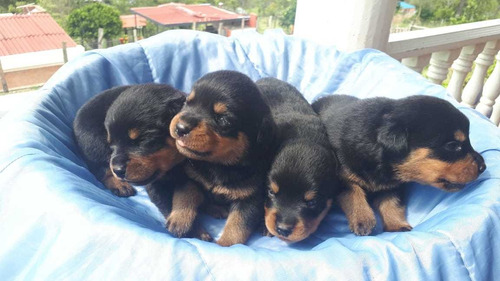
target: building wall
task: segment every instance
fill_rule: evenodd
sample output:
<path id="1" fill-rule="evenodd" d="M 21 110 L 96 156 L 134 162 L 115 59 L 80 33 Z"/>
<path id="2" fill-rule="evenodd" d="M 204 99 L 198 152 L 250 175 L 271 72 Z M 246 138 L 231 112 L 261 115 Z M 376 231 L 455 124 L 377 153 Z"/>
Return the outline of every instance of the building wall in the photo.
<path id="1" fill-rule="evenodd" d="M 41 85 L 45 83 L 63 64 L 58 64 L 60 65 L 56 65 L 25 69 L 17 70 L 13 71 L 5 72 L 5 77 L 9 91 L 12 90 L 34 86 Z"/>
<path id="2" fill-rule="evenodd" d="M 62 49 L 26 53 L 0 57 L 0 59 L 9 91 L 14 89 L 30 87 L 44 84 L 64 63 L 63 53 Z M 70 48 L 67 49 L 68 61 L 80 55 L 84 52 L 84 48 L 81 46 Z M 1 85 L 0 87 L 0 91 L 2 91 Z"/>

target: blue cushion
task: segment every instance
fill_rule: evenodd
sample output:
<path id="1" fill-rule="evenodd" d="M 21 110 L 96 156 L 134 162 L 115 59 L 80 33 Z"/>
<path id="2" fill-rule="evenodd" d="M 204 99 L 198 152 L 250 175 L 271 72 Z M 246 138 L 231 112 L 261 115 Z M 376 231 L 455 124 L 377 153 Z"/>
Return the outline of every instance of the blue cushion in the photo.
<path id="1" fill-rule="evenodd" d="M 274 31 L 263 35 L 249 32 L 230 38 L 194 31 L 169 31 L 139 42 L 87 53 L 62 67 L 42 89 L 42 97 L 33 106 L 10 114 L 0 120 L 0 280 L 311 280 L 495 280 L 500 266 L 500 130 L 476 111 L 456 103 L 441 86 L 434 85 L 382 52 L 367 49 L 351 53 L 340 52 L 329 46 L 318 45 Z M 300 243 L 289 245 L 276 238 L 264 237 L 255 232 L 246 245 L 237 245 L 227 248 L 199 240 L 174 238 L 164 229 L 164 218 L 149 200 L 143 188 L 132 198 L 117 198 L 101 185 L 87 169 L 79 155 L 72 134 L 72 122 L 79 107 L 95 94 L 117 85 L 151 82 L 167 83 L 188 92 L 194 81 L 206 73 L 221 69 L 230 69 L 244 72 L 254 80 L 269 76 L 288 81 L 299 89 L 310 102 L 323 95 L 348 94 L 363 98 L 378 96 L 397 98 L 413 95 L 432 95 L 451 101 L 471 120 L 471 144 L 485 159 L 488 169 L 464 190 L 456 193 L 447 193 L 428 186 L 409 184 L 407 219 L 414 228 L 411 232 L 395 233 L 382 233 L 380 223 L 373 236 L 357 237 L 349 231 L 346 218 L 338 207 L 333 208 L 315 234 Z M 224 221 L 203 216 L 203 224 L 215 238 L 220 235 Z"/>

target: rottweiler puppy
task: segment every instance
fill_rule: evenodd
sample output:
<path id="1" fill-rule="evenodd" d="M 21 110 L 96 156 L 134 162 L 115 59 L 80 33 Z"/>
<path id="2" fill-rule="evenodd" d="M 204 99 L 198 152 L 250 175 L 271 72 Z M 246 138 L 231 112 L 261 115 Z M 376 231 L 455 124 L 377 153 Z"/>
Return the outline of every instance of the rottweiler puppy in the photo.
<path id="1" fill-rule="evenodd" d="M 203 196 L 196 186 L 185 175 L 182 168 L 176 166 L 186 158 L 177 150 L 174 139 L 170 136 L 168 128 L 173 116 L 179 112 L 185 100 L 185 94 L 168 85 L 154 84 L 142 84 L 144 85 L 123 86 L 112 88 L 97 95 L 80 108 L 74 120 L 74 133 L 77 143 L 90 171 L 110 190 L 117 196 L 124 197 L 135 195 L 134 185 L 146 185 L 146 189 L 152 201 L 166 218 L 169 231 L 180 237 L 186 235 L 192 228 L 196 215 L 196 210 L 203 200 Z"/>
<path id="2" fill-rule="evenodd" d="M 272 162 L 268 178 L 268 197 L 265 204 L 265 225 L 270 233 L 287 242 L 296 242 L 304 239 L 314 232 L 331 207 L 334 193 L 338 190 L 338 182 L 336 174 L 336 163 L 326 131 L 319 117 L 301 93 L 292 85 L 274 78 L 264 78 L 256 82 L 270 108 L 276 129 L 275 139 L 273 144 L 275 157 Z"/>
<path id="3" fill-rule="evenodd" d="M 339 203 L 349 222 L 350 229 L 357 235 L 369 235 L 376 224 L 374 213 L 367 200 L 372 200 L 382 219 L 384 231 L 408 231 L 412 229 L 405 217 L 405 206 L 401 200 L 401 184 L 412 181 L 436 187 L 446 191 L 457 191 L 463 189 L 465 184 L 476 179 L 486 168 L 483 158 L 472 148 L 469 138 L 469 122 L 466 116 L 447 101 L 432 96 L 413 96 L 396 100 L 381 97 L 364 99 L 343 95 L 334 95 L 322 98 L 313 103 L 313 107 L 320 115 L 326 127 L 329 138 L 340 163 L 340 176 L 348 188 L 338 195 Z"/>
<path id="4" fill-rule="evenodd" d="M 217 243 L 222 246 L 228 246 L 239 243 L 245 243 L 251 233 L 262 221 L 266 173 L 269 163 L 269 146 L 272 139 L 273 128 L 269 109 L 255 83 L 246 75 L 233 71 L 217 71 L 205 75 L 195 82 L 183 108 L 173 119 L 170 126 L 171 135 L 176 139 L 176 145 L 180 152 L 189 158 L 185 166 L 188 175 L 203 186 L 210 201 L 220 205 L 229 205 L 229 212 L 223 232 Z"/>

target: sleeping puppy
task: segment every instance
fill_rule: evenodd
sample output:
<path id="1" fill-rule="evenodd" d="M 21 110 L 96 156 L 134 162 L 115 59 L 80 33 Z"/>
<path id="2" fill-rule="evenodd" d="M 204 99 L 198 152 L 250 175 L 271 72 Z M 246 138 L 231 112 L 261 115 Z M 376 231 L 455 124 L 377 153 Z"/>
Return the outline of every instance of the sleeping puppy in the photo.
<path id="1" fill-rule="evenodd" d="M 230 207 L 227 221 L 222 234 L 217 243 L 223 246 L 228 246 L 239 243 L 245 243 L 251 233 L 262 220 L 266 173 L 269 155 L 268 150 L 273 130 L 269 108 L 265 103 L 259 90 L 253 81 L 244 74 L 233 71 L 217 71 L 205 75 L 195 83 L 180 113 L 174 117 L 170 126 L 171 135 L 175 138 L 179 151 L 190 159 L 185 165 L 188 175 L 202 185 L 211 201 L 220 205 L 224 204 Z"/>
<path id="2" fill-rule="evenodd" d="M 193 182 L 189 182 L 182 169 L 174 167 L 186 158 L 176 149 L 174 138 L 170 136 L 168 127 L 173 116 L 179 112 L 185 100 L 185 94 L 167 85 L 153 84 L 144 84 L 131 86 L 121 86 L 104 91 L 90 100 L 80 108 L 74 121 L 74 133 L 77 143 L 90 171 L 110 190 L 117 196 L 124 197 L 135 195 L 134 185 L 145 185 L 151 199 L 167 219 L 168 230 L 178 236 L 184 236 L 190 231 L 195 219 L 196 209 L 204 198 Z M 190 206 L 182 206 L 183 212 L 179 211 L 183 201 L 191 202 Z M 175 192 L 167 187 L 174 186 Z"/>
<path id="3" fill-rule="evenodd" d="M 274 159 L 271 165 L 269 176 L 268 195 L 265 205 L 265 225 L 270 233 L 287 242 L 296 242 L 304 239 L 314 232 L 331 207 L 333 199 L 333 195 L 338 188 L 338 181 L 336 181 L 336 162 L 324 127 L 319 117 L 314 111 L 311 106 L 298 90 L 289 84 L 274 78 L 265 78 L 256 82 L 271 110 L 272 116 L 276 127 Z"/>
<path id="4" fill-rule="evenodd" d="M 384 231 L 408 231 L 412 229 L 405 217 L 405 207 L 402 203 L 398 187 L 403 183 L 412 181 L 436 187 L 446 191 L 457 191 L 463 189 L 465 184 L 476 179 L 486 168 L 483 158 L 472 148 L 469 138 L 469 122 L 466 116 L 448 102 L 438 98 L 427 96 L 413 96 L 397 100 L 385 98 L 372 98 L 360 100 L 354 97 L 341 95 L 334 95 L 322 98 L 313 103 L 313 107 L 320 115 L 326 127 L 331 142 L 340 163 L 340 176 L 348 188 L 338 196 L 339 202 L 348 219 L 350 228 L 356 235 L 369 235 L 376 224 L 374 213 L 367 200 L 372 199 L 382 218 Z"/>

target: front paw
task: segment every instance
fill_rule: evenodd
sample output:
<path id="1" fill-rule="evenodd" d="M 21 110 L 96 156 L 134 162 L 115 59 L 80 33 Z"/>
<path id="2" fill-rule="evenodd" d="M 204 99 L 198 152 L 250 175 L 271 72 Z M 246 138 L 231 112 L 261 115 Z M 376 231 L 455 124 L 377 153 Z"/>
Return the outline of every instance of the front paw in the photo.
<path id="1" fill-rule="evenodd" d="M 369 214 L 369 213 L 360 216 L 356 216 L 353 220 L 349 222 L 349 225 L 352 232 L 359 236 L 365 236 L 371 234 L 371 233 L 374 228 L 376 224 L 376 219 L 373 213 Z"/>
<path id="2" fill-rule="evenodd" d="M 391 232 L 403 232 L 410 231 L 413 229 L 411 225 L 410 225 L 406 222 L 399 222 L 397 223 L 385 224 L 384 227 L 384 231 Z"/>
<path id="3" fill-rule="evenodd" d="M 137 192 L 136 191 L 133 187 L 126 183 L 121 183 L 123 184 L 116 185 L 115 187 L 111 188 L 110 189 L 114 195 L 115 195 L 119 197 L 128 197 L 136 195 Z"/>
<path id="4" fill-rule="evenodd" d="M 184 237 L 191 229 L 196 216 L 196 212 L 192 210 L 175 210 L 170 213 L 166 220 L 166 225 L 169 232 L 173 234 L 177 237 Z"/>

